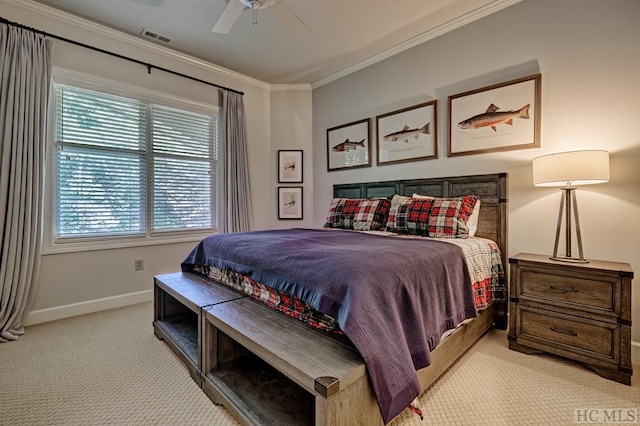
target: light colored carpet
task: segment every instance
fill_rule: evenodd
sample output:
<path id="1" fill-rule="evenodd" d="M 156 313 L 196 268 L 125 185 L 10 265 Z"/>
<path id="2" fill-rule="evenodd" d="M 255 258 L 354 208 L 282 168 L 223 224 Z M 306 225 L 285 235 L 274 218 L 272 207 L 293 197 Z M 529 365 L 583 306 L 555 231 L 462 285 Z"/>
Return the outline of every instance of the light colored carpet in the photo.
<path id="1" fill-rule="evenodd" d="M 215 406 L 192 380 L 185 366 L 166 344 L 154 337 L 152 325 L 153 308 L 151 302 L 137 305 L 28 327 L 25 336 L 14 342 L 0 344 L 0 425 L 237 425 L 225 408 Z M 508 350 L 505 331 L 492 331 L 482 339 L 451 368 L 420 400 L 426 416 L 422 423 L 415 414 L 406 412 L 393 421 L 392 425 L 543 425 L 574 424 L 574 410 L 619 408 L 640 410 L 640 365 L 634 364 L 635 373 L 631 387 L 612 382 L 577 364 L 546 355 L 529 356 Z"/>

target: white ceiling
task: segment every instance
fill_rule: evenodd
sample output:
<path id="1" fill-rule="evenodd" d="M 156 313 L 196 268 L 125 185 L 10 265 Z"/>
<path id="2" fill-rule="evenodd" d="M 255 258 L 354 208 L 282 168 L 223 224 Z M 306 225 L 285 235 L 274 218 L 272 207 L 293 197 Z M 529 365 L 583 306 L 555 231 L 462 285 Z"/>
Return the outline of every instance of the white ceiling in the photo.
<path id="1" fill-rule="evenodd" d="M 252 12 L 248 8 L 244 10 L 227 35 L 210 31 L 229 1 L 240 0 L 37 0 L 41 3 L 147 40 L 140 33 L 143 28 L 170 39 L 170 43 L 153 42 L 270 84 L 316 84 L 333 79 L 508 6 L 521 0 L 276 0 L 286 2 L 312 32 L 304 37 L 295 36 L 269 7 L 257 11 L 257 25 L 252 25 Z"/>

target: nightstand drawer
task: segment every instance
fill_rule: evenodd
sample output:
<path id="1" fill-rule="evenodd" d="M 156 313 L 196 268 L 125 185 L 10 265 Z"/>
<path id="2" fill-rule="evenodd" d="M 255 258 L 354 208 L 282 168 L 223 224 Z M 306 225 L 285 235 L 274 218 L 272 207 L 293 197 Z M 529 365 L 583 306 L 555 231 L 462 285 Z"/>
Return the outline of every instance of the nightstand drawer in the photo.
<path id="1" fill-rule="evenodd" d="M 604 310 L 617 314 L 616 301 L 617 277 L 610 275 L 596 275 L 582 276 L 578 274 L 573 276 L 561 275 L 556 271 L 550 273 L 546 270 L 533 267 L 523 267 L 520 272 L 519 287 L 519 297 L 524 298 L 530 297 L 544 299 L 545 302 L 559 302 L 563 304 L 570 304 L 577 308 Z"/>
<path id="2" fill-rule="evenodd" d="M 521 307 L 519 311 L 519 338 L 531 339 L 573 352 L 586 352 L 598 354 L 615 361 L 618 355 L 614 353 L 615 343 L 619 338 L 620 326 L 613 324 L 609 324 L 571 316 L 556 312 Z"/>

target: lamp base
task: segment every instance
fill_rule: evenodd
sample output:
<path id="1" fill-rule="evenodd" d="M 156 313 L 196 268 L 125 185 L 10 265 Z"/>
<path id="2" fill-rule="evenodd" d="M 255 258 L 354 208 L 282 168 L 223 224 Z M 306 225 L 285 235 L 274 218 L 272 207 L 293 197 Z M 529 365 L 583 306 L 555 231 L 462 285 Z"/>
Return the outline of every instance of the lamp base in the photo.
<path id="1" fill-rule="evenodd" d="M 556 232 L 556 236 L 553 254 L 549 259 L 556 261 L 581 264 L 588 263 L 590 261 L 584 258 L 582 244 L 575 190 L 577 188 L 568 185 L 562 189 L 564 195 L 561 199 Z M 571 250 L 571 219 L 572 207 L 575 214 L 575 225 L 579 250 L 579 258 L 572 257 Z M 566 255 L 558 255 L 558 249 L 560 237 L 563 213 L 566 204 L 565 228 L 566 238 Z"/>
<path id="2" fill-rule="evenodd" d="M 589 263 L 589 260 L 582 258 L 577 258 L 562 256 L 550 256 L 549 259 L 556 261 L 558 261 L 570 263 L 580 263 L 584 264 L 585 263 Z"/>

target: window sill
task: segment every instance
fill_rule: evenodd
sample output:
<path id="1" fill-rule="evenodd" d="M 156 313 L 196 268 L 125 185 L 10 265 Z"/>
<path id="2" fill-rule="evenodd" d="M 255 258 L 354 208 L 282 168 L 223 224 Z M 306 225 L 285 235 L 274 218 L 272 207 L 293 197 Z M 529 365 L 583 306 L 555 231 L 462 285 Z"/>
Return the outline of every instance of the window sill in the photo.
<path id="1" fill-rule="evenodd" d="M 72 242 L 52 244 L 43 248 L 42 255 L 50 255 L 94 251 L 120 249 L 126 248 L 139 247 L 197 242 L 217 232 L 213 231 L 212 232 L 188 234 L 189 235 L 172 235 L 136 238 L 113 239 L 109 240 Z"/>

